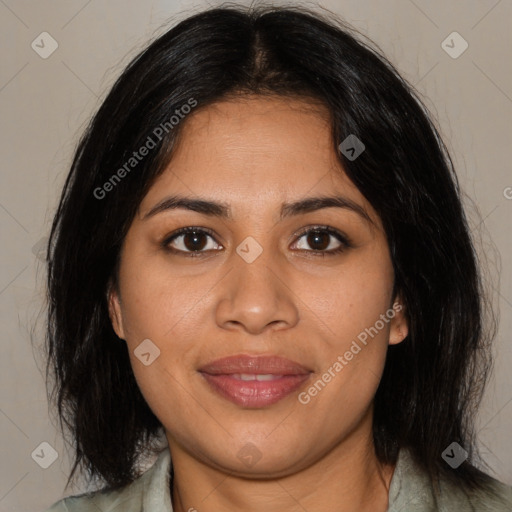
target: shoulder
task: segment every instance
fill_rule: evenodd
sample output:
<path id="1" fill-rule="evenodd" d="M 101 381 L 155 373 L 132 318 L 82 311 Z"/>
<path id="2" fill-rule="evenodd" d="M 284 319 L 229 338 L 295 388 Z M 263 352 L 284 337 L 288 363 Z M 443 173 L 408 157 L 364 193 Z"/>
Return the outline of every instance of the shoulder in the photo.
<path id="1" fill-rule="evenodd" d="M 445 479 L 441 479 L 438 485 L 434 485 L 430 477 L 415 461 L 409 450 L 401 449 L 390 487 L 388 512 L 395 512 L 399 510 L 411 512 L 451 512 L 455 510 L 459 512 L 512 512 L 512 487 L 488 476 L 487 488 L 473 491 L 466 490 Z"/>
<path id="2" fill-rule="evenodd" d="M 143 510 L 151 510 L 157 512 L 172 512 L 169 487 L 170 458 L 168 447 L 160 453 L 152 466 L 137 479 L 130 484 L 118 490 L 101 490 L 65 498 L 53 504 L 46 512 L 97 512 L 101 510 L 112 512 L 139 512 Z"/>

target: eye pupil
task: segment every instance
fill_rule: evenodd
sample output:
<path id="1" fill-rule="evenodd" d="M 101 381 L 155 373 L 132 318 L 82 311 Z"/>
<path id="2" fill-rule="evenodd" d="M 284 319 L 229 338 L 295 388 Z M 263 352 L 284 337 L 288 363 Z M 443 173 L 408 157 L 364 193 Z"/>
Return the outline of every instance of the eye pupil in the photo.
<path id="1" fill-rule="evenodd" d="M 205 247 L 206 243 L 204 238 L 204 234 L 196 232 L 185 233 L 183 238 L 183 242 L 188 251 L 199 251 Z M 203 241 L 202 245 L 198 240 L 203 236 Z"/>
<path id="2" fill-rule="evenodd" d="M 307 240 L 308 244 L 315 250 L 322 250 L 329 246 L 329 240 L 330 236 L 328 233 L 320 231 L 311 231 L 308 235 Z"/>

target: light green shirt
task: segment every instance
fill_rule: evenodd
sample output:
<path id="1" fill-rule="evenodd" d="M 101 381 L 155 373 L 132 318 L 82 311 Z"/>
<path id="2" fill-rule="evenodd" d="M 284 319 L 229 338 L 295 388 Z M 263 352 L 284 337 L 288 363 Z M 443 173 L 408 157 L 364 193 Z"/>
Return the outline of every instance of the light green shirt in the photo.
<path id="1" fill-rule="evenodd" d="M 429 476 L 418 467 L 407 450 L 401 449 L 390 485 L 388 512 L 512 512 L 512 488 L 496 480 L 492 482 L 505 504 L 499 504 L 481 493 L 468 495 L 460 489 L 446 482 L 441 482 L 441 492 L 436 496 Z M 131 484 L 118 491 L 97 492 L 66 498 L 57 502 L 44 512 L 173 512 L 170 497 L 170 453 L 167 447 L 159 455 L 153 466 Z M 195 507 L 200 511 L 200 504 Z"/>

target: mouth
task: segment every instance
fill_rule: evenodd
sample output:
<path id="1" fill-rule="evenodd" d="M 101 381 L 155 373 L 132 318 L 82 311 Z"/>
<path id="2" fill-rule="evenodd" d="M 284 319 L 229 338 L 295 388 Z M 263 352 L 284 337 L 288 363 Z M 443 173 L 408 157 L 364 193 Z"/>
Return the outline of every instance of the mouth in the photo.
<path id="1" fill-rule="evenodd" d="M 262 408 L 278 402 L 297 390 L 310 376 L 312 371 L 291 360 L 276 356 L 252 356 L 241 354 L 235 356 L 227 357 L 211 362 L 199 369 L 199 372 L 212 390 L 224 398 L 239 406 L 250 408 Z"/>

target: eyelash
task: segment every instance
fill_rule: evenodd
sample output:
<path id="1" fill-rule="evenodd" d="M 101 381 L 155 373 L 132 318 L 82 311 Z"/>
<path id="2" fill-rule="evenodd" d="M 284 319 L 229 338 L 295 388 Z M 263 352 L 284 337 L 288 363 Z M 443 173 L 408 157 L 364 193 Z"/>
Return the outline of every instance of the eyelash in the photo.
<path id="1" fill-rule="evenodd" d="M 316 257 L 334 256 L 343 252 L 347 249 L 353 247 L 352 243 L 347 237 L 331 227 L 322 225 L 310 227 L 296 235 L 298 240 L 307 235 L 315 232 L 326 233 L 332 236 L 338 240 L 341 244 L 338 248 L 329 250 L 311 250 L 299 249 L 299 251 L 303 251 L 311 253 Z M 210 229 L 193 226 L 189 226 L 178 230 L 165 238 L 161 244 L 164 249 L 169 252 L 186 257 L 200 257 L 208 252 L 203 250 L 199 251 L 185 251 L 171 248 L 169 244 L 180 236 L 188 233 L 205 234 L 214 239 L 214 234 Z"/>

